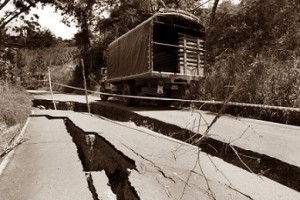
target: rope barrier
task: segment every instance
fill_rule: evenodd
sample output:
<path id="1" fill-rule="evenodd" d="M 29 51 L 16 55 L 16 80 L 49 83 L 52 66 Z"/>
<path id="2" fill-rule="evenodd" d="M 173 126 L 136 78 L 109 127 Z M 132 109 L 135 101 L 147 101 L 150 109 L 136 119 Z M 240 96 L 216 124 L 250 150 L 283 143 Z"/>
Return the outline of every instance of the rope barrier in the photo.
<path id="1" fill-rule="evenodd" d="M 142 96 L 124 95 L 107 93 L 89 90 L 87 90 L 87 92 L 96 94 L 101 95 L 99 94 L 106 95 L 112 97 L 127 98 L 131 98 L 149 100 L 169 101 L 183 102 L 192 103 L 212 104 L 218 105 L 222 105 L 225 101 L 220 101 L 210 100 L 212 101 L 206 100 L 196 100 L 180 99 L 172 98 L 156 97 Z M 242 103 L 234 102 L 230 102 L 226 105 L 232 106 L 249 107 L 261 108 L 268 109 L 273 109 L 285 111 L 293 111 L 300 112 L 300 108 L 287 107 L 275 106 L 258 104 Z M 82 91 L 86 91 L 84 89 L 67 85 L 58 83 L 52 82 L 52 84 L 64 87 Z"/>

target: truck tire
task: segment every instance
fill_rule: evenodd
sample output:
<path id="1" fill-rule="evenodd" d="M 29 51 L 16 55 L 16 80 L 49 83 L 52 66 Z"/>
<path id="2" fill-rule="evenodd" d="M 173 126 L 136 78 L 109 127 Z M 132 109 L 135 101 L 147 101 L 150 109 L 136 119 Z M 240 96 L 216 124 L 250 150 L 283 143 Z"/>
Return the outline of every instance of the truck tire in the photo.
<path id="1" fill-rule="evenodd" d="M 103 101 L 107 101 L 109 96 L 104 94 L 100 94 L 100 99 Z M 100 92 L 106 93 L 107 92 L 103 86 L 100 87 Z"/>
<path id="2" fill-rule="evenodd" d="M 126 83 L 126 84 L 123 85 L 122 91 L 122 95 L 134 95 L 134 91 L 132 86 Z M 135 104 L 135 99 L 133 98 L 123 97 L 123 101 L 126 106 L 134 106 Z"/>

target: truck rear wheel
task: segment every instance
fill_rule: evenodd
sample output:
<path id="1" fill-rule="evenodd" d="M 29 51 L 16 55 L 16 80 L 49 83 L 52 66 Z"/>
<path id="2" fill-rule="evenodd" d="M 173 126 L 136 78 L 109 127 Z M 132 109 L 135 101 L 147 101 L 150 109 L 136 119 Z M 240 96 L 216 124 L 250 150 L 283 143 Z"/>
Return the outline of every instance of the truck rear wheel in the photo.
<path id="1" fill-rule="evenodd" d="M 100 94 L 100 96 L 101 100 L 106 101 L 107 101 L 109 96 L 104 94 Z M 101 86 L 100 89 L 100 93 L 107 93 L 107 92 L 103 86 Z"/>
<path id="2" fill-rule="evenodd" d="M 126 84 L 123 85 L 122 91 L 122 95 L 134 95 L 134 92 L 133 87 L 126 83 Z M 135 100 L 134 98 L 124 97 L 123 96 L 123 101 L 125 105 L 129 106 L 133 106 L 135 104 Z"/>

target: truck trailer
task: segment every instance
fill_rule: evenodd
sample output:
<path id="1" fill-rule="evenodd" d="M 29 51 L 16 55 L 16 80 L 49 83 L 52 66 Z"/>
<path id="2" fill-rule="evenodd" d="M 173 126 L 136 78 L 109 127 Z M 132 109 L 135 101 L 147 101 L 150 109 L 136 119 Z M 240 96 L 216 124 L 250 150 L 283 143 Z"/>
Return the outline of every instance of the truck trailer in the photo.
<path id="1" fill-rule="evenodd" d="M 100 99 L 107 100 L 109 96 L 108 93 L 113 94 L 120 94 L 124 95 L 123 100 L 126 105 L 132 105 L 136 102 L 136 98 L 130 98 L 127 96 L 144 96 L 183 99 L 191 99 L 191 85 L 201 80 L 204 76 L 204 53 L 205 29 L 203 25 L 197 17 L 187 12 L 175 10 L 165 10 L 165 11 L 157 13 L 131 30 L 115 40 L 109 45 L 106 54 L 106 68 L 101 69 Z"/>

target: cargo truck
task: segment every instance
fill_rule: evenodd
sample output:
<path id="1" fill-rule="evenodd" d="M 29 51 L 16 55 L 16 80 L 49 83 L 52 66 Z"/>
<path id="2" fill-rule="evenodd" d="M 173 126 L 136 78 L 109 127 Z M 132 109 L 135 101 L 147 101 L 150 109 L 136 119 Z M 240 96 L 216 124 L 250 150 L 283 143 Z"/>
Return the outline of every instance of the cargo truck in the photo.
<path id="1" fill-rule="evenodd" d="M 100 89 L 100 98 L 105 101 L 110 96 L 106 93 L 124 95 L 123 100 L 126 105 L 134 105 L 137 99 L 133 98 L 129 98 L 128 95 L 133 96 L 144 96 L 183 99 L 187 99 L 191 98 L 191 85 L 201 80 L 204 76 L 204 54 L 205 28 L 197 17 L 187 12 L 175 10 L 165 10 L 154 15 L 131 30 L 115 40 L 109 45 L 106 54 L 106 68 L 101 69 L 102 78 Z M 160 101 L 167 103 L 171 101 Z"/>

